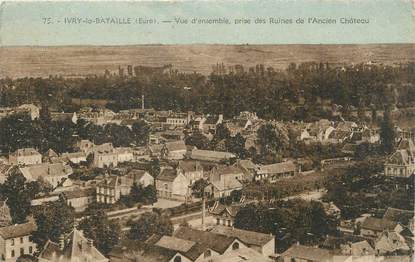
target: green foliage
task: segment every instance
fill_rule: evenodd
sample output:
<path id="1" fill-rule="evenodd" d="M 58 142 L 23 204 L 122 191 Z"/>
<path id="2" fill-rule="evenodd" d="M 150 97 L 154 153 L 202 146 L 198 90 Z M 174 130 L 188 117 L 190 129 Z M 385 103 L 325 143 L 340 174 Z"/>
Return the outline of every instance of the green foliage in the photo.
<path id="1" fill-rule="evenodd" d="M 157 202 L 157 191 L 154 185 L 148 185 L 148 186 L 144 188 L 143 196 L 144 202 L 144 203 L 148 204 L 152 204 L 156 202 Z"/>
<path id="2" fill-rule="evenodd" d="M 185 144 L 187 145 L 194 146 L 199 149 L 205 150 L 209 148 L 209 143 L 210 143 L 209 139 L 200 132 L 198 131 L 196 131 L 185 139 Z"/>
<path id="3" fill-rule="evenodd" d="M 383 210 L 389 207 L 411 210 L 414 208 L 413 192 L 413 180 L 395 180 L 378 175 L 383 169 L 383 160 L 371 160 L 369 159 L 350 168 L 342 175 L 329 177 L 326 183 L 327 193 L 324 198 L 327 201 L 331 201 L 342 210 L 342 216 L 347 219 L 355 218 L 364 213 L 370 213 L 376 210 Z"/>
<path id="4" fill-rule="evenodd" d="M 153 176 L 154 180 L 155 181 L 157 177 L 160 173 L 160 163 L 158 159 L 152 159 L 150 162 L 149 173 Z"/>
<path id="5" fill-rule="evenodd" d="M 26 221 L 26 217 L 31 213 L 31 201 L 35 196 L 37 194 L 43 190 L 43 188 L 39 182 L 27 182 L 25 177 L 15 168 L 8 176 L 5 182 L 1 186 L 1 199 L 7 199 L 7 205 L 9 206 L 13 224 L 14 223 L 23 223 Z"/>
<path id="6" fill-rule="evenodd" d="M 336 226 L 336 222 L 331 219 L 325 214 L 323 206 L 320 202 L 300 200 L 295 200 L 283 201 L 273 204 L 269 204 L 249 205 L 241 209 L 236 216 L 234 225 L 237 228 L 270 234 L 275 234 L 279 235 L 282 233 L 290 232 L 289 238 L 287 235 L 285 240 L 281 241 L 282 246 L 289 245 L 293 242 L 297 241 L 308 244 L 316 243 L 320 240 L 327 234 L 335 231 Z"/>
<path id="7" fill-rule="evenodd" d="M 135 75 L 128 78 L 99 76 L 80 79 L 66 79 L 56 78 L 42 79 L 38 78 L 2 79 L 0 83 L 3 87 L 0 102 L 5 106 L 18 105 L 27 102 L 28 97 L 33 101 L 40 101 L 58 111 L 77 108 L 70 102 L 72 98 L 105 99 L 109 107 L 115 110 L 137 108 L 141 101 L 141 95 L 145 95 L 147 108 L 167 110 L 193 111 L 207 113 L 222 113 L 227 117 L 235 116 L 241 111 L 254 111 L 262 118 L 276 118 L 280 120 L 298 120 L 311 121 L 316 118 L 326 117 L 327 113 L 319 103 L 320 99 L 327 99 L 345 108 L 349 105 L 366 108 L 372 105 L 378 109 L 391 102 L 413 107 L 415 99 L 413 71 L 414 73 L 415 64 L 411 63 L 398 67 L 380 65 L 368 67 L 363 64 L 358 64 L 340 69 L 324 63 L 308 62 L 289 67 L 284 71 L 260 65 L 247 69 L 239 65 L 237 72 L 231 71 L 211 74 L 207 77 L 199 73 L 182 73 L 172 70 L 167 73 L 161 72 Z M 388 85 L 390 84 L 397 89 L 399 96 L 394 102 L 393 90 Z M 303 106 L 298 106 L 299 101 L 306 99 Z M 185 86 L 193 88 L 185 91 Z M 400 83 L 411 83 L 404 86 Z"/>
<path id="8" fill-rule="evenodd" d="M 263 125 L 258 129 L 257 134 L 257 142 L 259 146 L 259 151 L 257 157 L 256 162 L 261 162 L 265 164 L 270 163 L 280 162 L 281 154 L 287 145 L 281 131 L 276 129 L 271 123 L 268 123 Z"/>
<path id="9" fill-rule="evenodd" d="M 384 114 L 384 118 L 381 124 L 380 136 L 381 144 L 382 149 L 385 154 L 390 154 L 394 151 L 395 145 L 395 138 L 396 136 L 393 122 L 392 122 L 389 110 L 385 110 Z"/>
<path id="10" fill-rule="evenodd" d="M 94 242 L 94 246 L 104 254 L 109 253 L 114 246 L 118 244 L 120 237 L 121 232 L 120 227 L 117 223 L 111 221 L 106 217 L 105 213 L 101 210 L 84 219 L 80 222 L 79 227 L 83 232 L 86 237 L 92 239 Z"/>
<path id="11" fill-rule="evenodd" d="M 192 194 L 199 198 L 201 198 L 203 195 L 205 188 L 210 184 L 204 179 L 199 179 L 194 182 L 191 187 L 192 191 Z"/>
<path id="12" fill-rule="evenodd" d="M 248 155 L 248 153 L 246 149 L 245 148 L 245 138 L 239 133 L 234 136 L 236 137 L 229 137 L 225 142 L 227 150 L 228 151 L 234 153 L 241 159 L 245 159 Z"/>
<path id="13" fill-rule="evenodd" d="M 135 142 L 137 146 L 144 146 L 148 144 L 150 131 L 150 126 L 144 121 L 139 121 L 132 124 L 132 132 L 135 138 Z"/>
<path id="14" fill-rule="evenodd" d="M 147 239 L 154 234 L 165 235 L 172 235 L 173 231 L 173 225 L 169 219 L 156 213 L 149 212 L 143 214 L 136 222 L 132 222 L 129 238 L 143 241 Z"/>
<path id="15" fill-rule="evenodd" d="M 60 197 L 58 201 L 46 203 L 39 207 L 34 213 L 34 217 L 37 225 L 37 229 L 32 235 L 32 241 L 36 243 L 39 248 L 44 246 L 44 245 L 48 239 L 54 242 L 58 242 L 59 238 L 62 234 L 66 234 L 72 231 L 74 223 L 75 217 L 74 209 L 66 205 L 64 198 Z"/>
<path id="16" fill-rule="evenodd" d="M 130 193 L 128 196 L 123 196 L 121 201 L 128 206 L 132 207 L 133 206 L 137 203 L 152 204 L 156 202 L 157 202 L 157 192 L 154 186 L 155 185 L 149 185 L 146 187 L 144 187 L 140 184 L 138 184 L 134 183 L 131 188 Z"/>

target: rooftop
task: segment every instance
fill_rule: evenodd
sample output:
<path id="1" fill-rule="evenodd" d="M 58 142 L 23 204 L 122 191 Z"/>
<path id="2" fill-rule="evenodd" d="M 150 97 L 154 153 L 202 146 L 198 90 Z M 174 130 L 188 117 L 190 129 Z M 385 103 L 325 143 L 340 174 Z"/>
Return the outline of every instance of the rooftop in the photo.
<path id="1" fill-rule="evenodd" d="M 32 232 L 36 230 L 36 224 L 33 222 L 26 222 L 28 223 L 21 224 L 17 224 L 4 227 L 0 227 L 0 236 L 4 239 L 8 239 L 31 235 Z"/>
<path id="2" fill-rule="evenodd" d="M 39 255 L 39 258 L 49 261 L 79 262 L 87 262 L 91 261 L 98 262 L 106 262 L 109 260 L 103 256 L 92 244 L 88 239 L 84 237 L 82 233 L 75 228 L 69 235 L 65 237 L 65 244 L 63 248 L 60 248 L 58 243 L 48 241 Z"/>
<path id="3" fill-rule="evenodd" d="M 167 181 L 172 182 L 177 176 L 178 175 L 175 169 L 167 168 L 162 170 L 159 176 L 157 176 L 157 180 L 163 181 Z"/>
<path id="4" fill-rule="evenodd" d="M 300 245 L 293 245 L 281 255 L 284 257 L 299 258 L 301 259 L 313 261 L 326 262 L 332 261 L 333 256 L 329 250 L 318 248 Z"/>
<path id="5" fill-rule="evenodd" d="M 239 239 L 248 245 L 263 246 L 268 243 L 275 238 L 274 237 L 274 236 L 267 234 L 260 233 L 256 232 L 233 228 L 233 227 L 222 226 L 218 225 L 220 226 L 216 226 L 210 231 L 213 233 L 233 237 L 235 237 Z"/>
<path id="6" fill-rule="evenodd" d="M 396 222 L 381 218 L 369 217 L 367 217 L 363 222 L 361 226 L 362 229 L 367 229 L 376 231 L 391 230 L 396 229 L 394 228 L 398 225 L 397 224 Z"/>

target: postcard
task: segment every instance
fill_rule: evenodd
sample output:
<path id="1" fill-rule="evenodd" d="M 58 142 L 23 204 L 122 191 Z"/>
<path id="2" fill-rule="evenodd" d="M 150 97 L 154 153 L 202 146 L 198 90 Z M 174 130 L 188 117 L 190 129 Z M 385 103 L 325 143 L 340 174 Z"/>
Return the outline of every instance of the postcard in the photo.
<path id="1" fill-rule="evenodd" d="M 11 262 L 131 262 L 135 261 L 214 262 L 250 261 L 255 262 L 413 261 L 415 226 L 414 176 L 415 172 L 415 2 L 410 0 L 144 0 L 136 1 L 0 1 L 0 261 Z"/>

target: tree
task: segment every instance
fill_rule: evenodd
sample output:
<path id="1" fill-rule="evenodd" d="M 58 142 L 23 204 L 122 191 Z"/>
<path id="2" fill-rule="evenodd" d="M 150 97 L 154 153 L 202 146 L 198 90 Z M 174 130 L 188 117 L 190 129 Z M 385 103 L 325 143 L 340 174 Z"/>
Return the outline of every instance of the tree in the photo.
<path id="1" fill-rule="evenodd" d="M 210 146 L 211 148 L 215 149 L 217 148 L 219 143 L 221 143 L 221 141 L 226 141 L 230 136 L 230 132 L 226 125 L 222 123 L 221 123 L 216 126 L 216 128 L 215 135 L 211 141 Z M 220 151 L 225 151 L 223 150 L 222 150 Z"/>
<path id="2" fill-rule="evenodd" d="M 239 132 L 235 137 L 231 137 L 229 138 L 225 141 L 226 145 L 227 151 L 234 153 L 239 157 L 237 158 L 244 159 L 248 155 L 247 151 L 245 148 L 245 139 Z"/>
<path id="3" fill-rule="evenodd" d="M 61 196 L 58 201 L 46 203 L 39 207 L 34 213 L 34 217 L 37 225 L 37 229 L 32 235 L 32 241 L 36 243 L 38 247 L 43 247 L 47 240 L 50 240 L 54 242 L 58 242 L 61 235 L 66 234 L 72 231 L 74 223 L 75 217 L 74 209 L 68 206 L 62 196 Z"/>
<path id="4" fill-rule="evenodd" d="M 142 215 L 137 221 L 132 223 L 129 236 L 131 239 L 142 240 L 142 241 L 147 239 L 154 234 L 165 235 L 172 235 L 173 231 L 173 226 L 171 222 L 167 217 L 161 216 L 159 214 L 152 212 L 147 212 Z"/>
<path id="5" fill-rule="evenodd" d="M 120 226 L 116 223 L 109 220 L 108 219 L 104 211 L 101 210 L 83 219 L 80 223 L 79 227 L 83 232 L 86 237 L 92 239 L 94 242 L 95 247 L 103 253 L 108 254 L 114 246 L 118 244 L 120 237 Z"/>
<path id="6" fill-rule="evenodd" d="M 156 202 L 157 202 L 157 191 L 154 185 L 148 185 L 148 186 L 144 188 L 143 197 L 143 201 L 147 204 L 152 204 Z"/>
<path id="7" fill-rule="evenodd" d="M 155 181 L 157 177 L 160 173 L 160 163 L 158 159 L 152 159 L 150 162 L 150 164 L 149 173 L 153 176 L 154 180 Z"/>
<path id="8" fill-rule="evenodd" d="M 138 184 L 134 182 L 131 188 L 129 196 L 134 203 L 141 202 L 143 201 L 143 196 L 144 198 L 143 192 L 143 188 L 141 184 Z"/>
<path id="9" fill-rule="evenodd" d="M 25 177 L 19 172 L 17 168 L 14 168 L 8 176 L 5 182 L 2 186 L 2 190 L 3 198 L 7 198 L 7 205 L 9 206 L 13 224 L 14 223 L 23 223 L 26 221 L 26 217 L 30 214 L 31 201 L 34 197 L 40 190 L 40 186 L 35 182 L 27 183 Z"/>
<path id="10" fill-rule="evenodd" d="M 184 140 L 186 145 L 194 146 L 199 149 L 205 150 L 208 149 L 210 140 L 200 132 L 198 130 Z"/>
<path id="11" fill-rule="evenodd" d="M 140 120 L 140 121 L 133 123 L 132 127 L 132 131 L 134 135 L 136 144 L 138 146 L 142 146 L 147 145 L 149 140 L 150 128 L 148 124 L 144 121 Z"/>
<path id="12" fill-rule="evenodd" d="M 281 151 L 283 143 L 280 134 L 277 134 L 277 131 L 272 124 L 268 123 L 268 124 L 263 125 L 258 129 L 257 134 L 257 139 L 260 149 L 260 153 L 263 158 L 264 158 L 268 155 L 275 155 L 279 152 Z"/>
<path id="13" fill-rule="evenodd" d="M 128 127 L 115 124 L 110 124 L 105 126 L 104 131 L 109 139 L 109 141 L 113 143 L 113 145 L 117 147 L 122 146 L 129 146 L 134 142 L 135 142 L 136 137 L 133 133 Z"/>
<path id="14" fill-rule="evenodd" d="M 393 152 L 394 151 L 395 143 L 395 136 L 396 136 L 393 123 L 391 119 L 390 111 L 387 109 L 386 111 L 385 109 L 383 120 L 381 124 L 380 137 L 382 150 L 385 154 L 389 154 Z"/>
<path id="15" fill-rule="evenodd" d="M 208 181 L 207 181 L 203 179 L 199 179 L 194 182 L 191 187 L 192 191 L 192 194 L 199 198 L 203 196 L 204 190 L 209 184 Z"/>

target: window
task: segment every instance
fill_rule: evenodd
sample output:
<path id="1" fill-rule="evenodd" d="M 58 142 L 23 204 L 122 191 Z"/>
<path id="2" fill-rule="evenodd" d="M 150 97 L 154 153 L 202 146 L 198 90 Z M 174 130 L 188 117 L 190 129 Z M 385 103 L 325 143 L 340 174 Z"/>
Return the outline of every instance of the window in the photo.
<path id="1" fill-rule="evenodd" d="M 14 246 L 15 244 L 15 240 L 13 239 L 11 239 L 11 245 Z"/>
<path id="2" fill-rule="evenodd" d="M 232 250 L 235 250 L 239 249 L 239 244 L 240 243 L 236 242 L 232 245 Z"/>
<path id="3" fill-rule="evenodd" d="M 20 243 L 21 243 L 25 242 L 23 241 L 23 237 L 20 237 Z"/>
<path id="4" fill-rule="evenodd" d="M 181 256 L 177 256 L 174 258 L 174 262 L 181 262 L 182 261 Z"/>
<path id="5" fill-rule="evenodd" d="M 32 254 L 33 250 L 32 246 L 30 246 L 29 249 L 29 254 Z"/>
<path id="6" fill-rule="evenodd" d="M 20 256 L 24 255 L 24 248 L 20 248 Z"/>
<path id="7" fill-rule="evenodd" d="M 13 250 L 11 250 L 11 257 L 15 257 L 15 251 Z"/>
<path id="8" fill-rule="evenodd" d="M 215 224 L 220 225 L 220 219 L 219 218 L 215 219 L 217 220 L 217 223 Z"/>
<path id="9" fill-rule="evenodd" d="M 206 250 L 204 254 L 204 258 L 210 257 L 211 255 L 211 251 L 210 250 Z"/>

